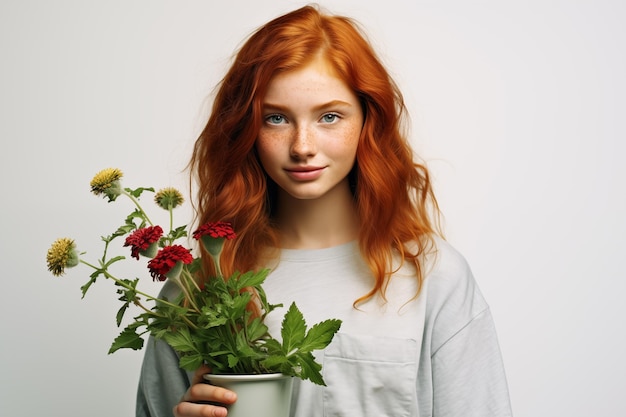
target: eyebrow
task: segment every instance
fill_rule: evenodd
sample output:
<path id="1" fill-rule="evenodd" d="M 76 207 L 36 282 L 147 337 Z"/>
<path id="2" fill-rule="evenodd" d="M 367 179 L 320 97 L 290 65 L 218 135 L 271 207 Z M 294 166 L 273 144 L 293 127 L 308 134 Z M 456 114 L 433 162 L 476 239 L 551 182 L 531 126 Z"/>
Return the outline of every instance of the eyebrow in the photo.
<path id="1" fill-rule="evenodd" d="M 352 107 L 352 104 L 345 101 L 339 100 L 333 100 L 316 106 L 311 110 L 316 111 L 320 111 L 327 108 L 340 106 L 343 107 Z M 289 107 L 265 102 L 261 105 L 265 109 L 281 111 L 287 111 Z"/>

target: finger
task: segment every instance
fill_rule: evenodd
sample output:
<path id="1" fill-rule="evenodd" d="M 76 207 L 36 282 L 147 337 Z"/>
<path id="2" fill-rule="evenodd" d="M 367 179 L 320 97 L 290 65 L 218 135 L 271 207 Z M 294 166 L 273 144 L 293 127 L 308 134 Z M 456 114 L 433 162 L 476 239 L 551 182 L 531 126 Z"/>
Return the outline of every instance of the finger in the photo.
<path id="1" fill-rule="evenodd" d="M 193 377 L 192 381 L 192 385 L 193 385 L 204 382 L 204 380 L 203 375 L 204 375 L 211 372 L 211 369 L 206 365 L 202 365 L 201 367 L 197 369 Z"/>
<path id="2" fill-rule="evenodd" d="M 175 417 L 223 417 L 227 416 L 227 409 L 223 407 L 213 405 L 199 404 L 188 402 L 181 402 L 174 407 L 173 412 Z"/>
<path id="3" fill-rule="evenodd" d="M 182 401 L 198 402 L 208 402 L 226 404 L 230 404 L 236 401 L 236 394 L 233 392 L 224 388 L 205 383 L 199 383 L 193 385 L 188 389 L 183 398 Z"/>

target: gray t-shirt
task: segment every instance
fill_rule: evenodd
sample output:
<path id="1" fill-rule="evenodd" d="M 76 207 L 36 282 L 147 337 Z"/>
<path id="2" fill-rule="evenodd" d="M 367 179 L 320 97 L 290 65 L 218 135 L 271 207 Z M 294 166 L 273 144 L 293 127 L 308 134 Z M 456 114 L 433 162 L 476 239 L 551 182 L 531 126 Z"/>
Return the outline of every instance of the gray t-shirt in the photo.
<path id="1" fill-rule="evenodd" d="M 296 417 L 351 416 L 471 417 L 512 416 L 507 385 L 496 334 L 489 309 L 476 284 L 465 259 L 445 241 L 436 238 L 437 251 L 426 258 L 426 278 L 419 297 L 415 298 L 417 283 L 413 266 L 394 258 L 394 274 L 386 289 L 386 301 L 377 295 L 355 309 L 352 303 L 372 288 L 373 278 L 359 251 L 357 242 L 319 250 L 283 250 L 278 264 L 273 268 L 264 285 L 270 303 L 283 303 L 285 308 L 272 311 L 266 321 L 273 335 L 279 335 L 280 323 L 287 307 L 295 301 L 310 326 L 327 318 L 339 318 L 344 323 L 328 348 L 315 355 L 322 363 L 327 388 L 296 380 L 291 415 Z M 189 374 L 178 369 L 178 357 L 165 343 L 151 339 L 147 342 L 137 398 L 137 417 L 163 417 L 172 415 L 172 409 L 189 386 Z M 168 285 L 163 291 L 176 291 Z"/>

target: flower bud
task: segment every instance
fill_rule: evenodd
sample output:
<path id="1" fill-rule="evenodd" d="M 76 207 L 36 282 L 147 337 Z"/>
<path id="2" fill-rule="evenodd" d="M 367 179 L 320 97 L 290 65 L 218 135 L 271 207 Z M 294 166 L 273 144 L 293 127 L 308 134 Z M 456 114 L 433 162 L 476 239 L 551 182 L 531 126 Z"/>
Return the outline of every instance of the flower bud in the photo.
<path id="1" fill-rule="evenodd" d="M 131 256 L 139 260 L 139 254 L 151 258 L 152 258 L 156 255 L 158 248 L 158 243 L 163 234 L 162 227 L 158 226 L 150 226 L 136 230 L 129 235 L 125 240 L 124 246 L 131 246 Z"/>
<path id="2" fill-rule="evenodd" d="M 170 187 L 159 190 L 157 193 L 156 192 L 154 199 L 157 204 L 162 208 L 166 210 L 172 209 L 180 205 L 185 201 L 182 195 L 177 189 Z"/>
<path id="3" fill-rule="evenodd" d="M 199 227 L 193 234 L 194 238 L 201 241 L 205 249 L 213 256 L 219 256 L 222 250 L 225 240 L 230 240 L 235 238 L 236 236 L 231 224 L 227 222 L 210 222 L 212 223 L 207 223 Z"/>
<path id="4" fill-rule="evenodd" d="M 189 264 L 193 261 L 193 257 L 188 249 L 180 245 L 173 245 L 162 248 L 157 254 L 157 255 L 148 262 L 148 267 L 153 280 L 164 281 L 168 278 L 175 279 L 181 274 L 183 264 Z"/>
<path id="5" fill-rule="evenodd" d="M 102 195 L 107 196 L 110 202 L 114 201 L 123 191 L 120 180 L 124 174 L 119 169 L 113 168 L 107 168 L 97 173 L 90 182 L 91 190 L 96 196 Z"/>
<path id="6" fill-rule="evenodd" d="M 144 250 L 140 250 L 139 253 L 141 255 L 148 258 L 155 258 L 153 257 L 157 254 L 159 247 L 158 242 L 153 242 Z"/>
<path id="7" fill-rule="evenodd" d="M 80 261 L 79 255 L 76 249 L 76 246 L 73 240 L 68 238 L 60 238 L 53 243 L 47 253 L 47 260 L 48 270 L 55 276 L 62 276 L 65 272 L 65 268 L 75 267 Z"/>

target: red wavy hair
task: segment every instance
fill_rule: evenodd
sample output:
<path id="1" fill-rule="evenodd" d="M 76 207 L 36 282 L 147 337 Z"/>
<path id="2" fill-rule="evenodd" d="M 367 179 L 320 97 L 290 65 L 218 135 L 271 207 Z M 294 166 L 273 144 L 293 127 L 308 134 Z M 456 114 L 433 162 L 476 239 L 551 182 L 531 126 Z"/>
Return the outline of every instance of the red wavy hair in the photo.
<path id="1" fill-rule="evenodd" d="M 255 141 L 262 122 L 261 104 L 269 82 L 276 73 L 297 69 L 305 65 L 320 52 L 333 67 L 337 74 L 359 96 L 364 114 L 364 123 L 357 151 L 356 162 L 350 177 L 360 223 L 359 243 L 361 251 L 375 278 L 375 286 L 354 303 L 366 300 L 378 292 L 384 297 L 392 266 L 391 260 L 394 250 L 399 252 L 404 260 L 413 263 L 417 269 L 417 278 L 421 288 L 424 273 L 420 255 L 433 245 L 432 236 L 438 232 L 438 208 L 426 167 L 416 162 L 403 130 L 406 111 L 402 95 L 373 50 L 357 23 L 347 17 L 326 15 L 313 6 L 306 6 L 277 18 L 258 29 L 240 48 L 231 67 L 219 85 L 208 122 L 196 142 L 190 163 L 198 187 L 195 205 L 198 222 L 231 221 L 239 237 L 226 243 L 221 263 L 224 274 L 229 276 L 233 271 L 257 268 L 264 249 L 278 247 L 278 235 L 272 223 L 273 183 L 266 176 L 256 155 Z M 211 268 L 209 257 L 205 256 L 207 267 Z"/>

